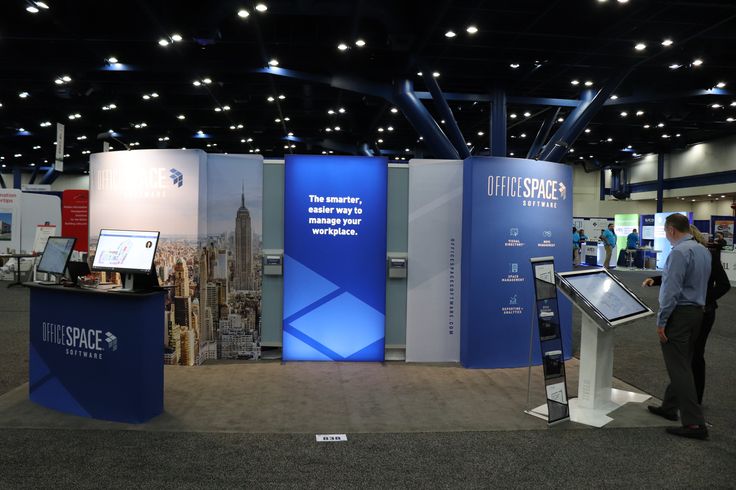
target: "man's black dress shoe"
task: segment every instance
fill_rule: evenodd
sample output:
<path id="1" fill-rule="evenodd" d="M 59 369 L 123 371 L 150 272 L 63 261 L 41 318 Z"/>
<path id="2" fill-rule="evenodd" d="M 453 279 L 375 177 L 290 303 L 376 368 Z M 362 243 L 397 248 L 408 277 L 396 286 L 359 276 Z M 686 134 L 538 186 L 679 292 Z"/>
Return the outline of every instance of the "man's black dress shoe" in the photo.
<path id="1" fill-rule="evenodd" d="M 667 427 L 666 431 L 671 434 L 684 437 L 703 440 L 708 439 L 708 429 L 704 426 L 700 426 L 692 427 L 684 426 L 682 427 Z"/>
<path id="2" fill-rule="evenodd" d="M 671 413 L 666 411 L 659 406 L 649 405 L 648 410 L 652 413 L 659 416 L 671 421 L 677 421 L 678 417 L 676 413 Z"/>

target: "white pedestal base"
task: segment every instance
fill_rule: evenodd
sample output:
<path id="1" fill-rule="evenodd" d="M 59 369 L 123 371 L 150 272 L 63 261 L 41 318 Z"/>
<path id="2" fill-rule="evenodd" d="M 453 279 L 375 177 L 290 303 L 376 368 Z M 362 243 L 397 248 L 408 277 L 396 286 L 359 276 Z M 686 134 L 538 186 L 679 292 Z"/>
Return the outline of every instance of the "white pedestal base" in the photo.
<path id="1" fill-rule="evenodd" d="M 627 403 L 641 403 L 652 397 L 649 395 L 611 388 L 609 397 L 607 402 L 599 401 L 599 408 L 587 408 L 581 407 L 579 398 L 569 399 L 570 417 L 571 421 L 599 428 L 604 426 L 613 420 L 615 420 L 607 415 Z M 548 416 L 547 405 L 544 404 L 527 411 L 525 413 L 547 421 Z"/>

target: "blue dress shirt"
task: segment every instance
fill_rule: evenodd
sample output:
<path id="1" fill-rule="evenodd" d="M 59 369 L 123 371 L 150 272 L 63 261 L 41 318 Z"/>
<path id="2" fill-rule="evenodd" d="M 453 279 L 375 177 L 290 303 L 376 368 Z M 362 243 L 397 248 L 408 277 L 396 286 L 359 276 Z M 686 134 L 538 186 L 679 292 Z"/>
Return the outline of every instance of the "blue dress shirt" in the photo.
<path id="1" fill-rule="evenodd" d="M 617 243 L 617 237 L 615 233 L 613 231 L 606 229 L 603 233 L 603 234 L 605 245 L 607 245 L 615 248 Z"/>
<path id="2" fill-rule="evenodd" d="M 667 258 L 662 277 L 662 283 L 659 293 L 659 311 L 657 315 L 657 326 L 664 327 L 676 306 L 692 305 L 705 306 L 708 281 L 711 270 L 711 256 L 706 248 L 693 239 L 691 235 L 687 235 L 675 243 Z"/>
<path id="3" fill-rule="evenodd" d="M 638 245 L 639 237 L 637 233 L 636 233 L 631 232 L 627 237 L 627 249 L 636 249 Z"/>

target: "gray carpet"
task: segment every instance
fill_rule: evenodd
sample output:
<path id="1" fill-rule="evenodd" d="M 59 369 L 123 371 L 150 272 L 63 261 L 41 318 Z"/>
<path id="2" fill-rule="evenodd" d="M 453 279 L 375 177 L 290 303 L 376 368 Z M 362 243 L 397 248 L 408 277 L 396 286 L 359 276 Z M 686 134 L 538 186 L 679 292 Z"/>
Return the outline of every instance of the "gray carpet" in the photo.
<path id="1" fill-rule="evenodd" d="M 569 430 L 565 427 L 485 432 L 351 433 L 347 443 L 316 443 L 312 434 L 242 434 L 111 430 L 33 429 L 3 428 L 0 432 L 0 488 L 79 487 L 209 488 L 213 487 L 300 488 L 459 488 L 513 488 L 578 486 L 656 488 L 734 488 L 736 484 L 736 372 L 732 367 L 736 361 L 735 337 L 736 295 L 732 290 L 722 302 L 707 350 L 709 370 L 705 399 L 706 417 L 712 425 L 709 442 L 678 439 L 664 433 L 662 428 L 612 428 L 601 430 Z M 652 319 L 619 328 L 616 334 L 614 375 L 648 393 L 661 394 L 667 380 Z M 0 394 L 17 387 L 27 380 L 27 312 L 27 291 L 6 288 L 0 282 Z M 651 305 L 656 305 L 656 289 L 639 289 L 643 273 L 619 271 L 618 275 Z"/>

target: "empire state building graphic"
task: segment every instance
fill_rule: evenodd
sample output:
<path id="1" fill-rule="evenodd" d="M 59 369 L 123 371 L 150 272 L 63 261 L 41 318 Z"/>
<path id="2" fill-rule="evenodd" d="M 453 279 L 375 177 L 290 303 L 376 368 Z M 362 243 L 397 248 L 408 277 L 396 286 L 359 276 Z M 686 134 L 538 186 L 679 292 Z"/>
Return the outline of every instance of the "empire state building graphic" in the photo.
<path id="1" fill-rule="evenodd" d="M 241 206 L 238 210 L 236 216 L 235 239 L 235 272 L 234 277 L 235 289 L 240 290 L 251 290 L 253 287 L 252 274 L 252 262 L 253 258 L 252 249 L 252 237 L 251 218 L 249 210 L 245 207 L 244 196 L 244 183 L 241 195 Z"/>

